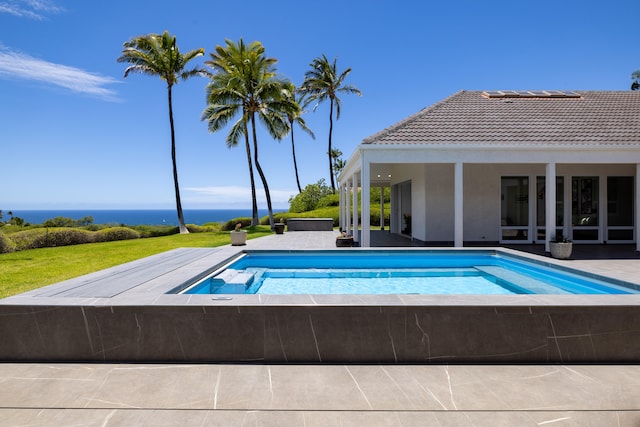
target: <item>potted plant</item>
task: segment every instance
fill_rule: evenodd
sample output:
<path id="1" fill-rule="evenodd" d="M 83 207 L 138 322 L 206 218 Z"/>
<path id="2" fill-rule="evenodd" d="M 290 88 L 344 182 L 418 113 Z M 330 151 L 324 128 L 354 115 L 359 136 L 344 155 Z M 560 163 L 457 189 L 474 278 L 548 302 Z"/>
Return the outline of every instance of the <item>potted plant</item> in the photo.
<path id="1" fill-rule="evenodd" d="M 561 235 L 557 235 L 549 242 L 550 248 L 551 256 L 557 259 L 567 259 L 571 256 L 572 250 L 572 241 L 565 236 Z"/>
<path id="2" fill-rule="evenodd" d="M 282 218 L 280 218 L 280 222 L 275 224 L 274 223 L 274 227 L 276 234 L 283 234 L 285 225 Z"/>
<path id="3" fill-rule="evenodd" d="M 339 247 L 352 247 L 354 244 L 353 236 L 349 235 L 348 236 L 346 231 L 342 231 L 340 237 L 339 235 L 336 239 L 336 246 Z"/>
<path id="4" fill-rule="evenodd" d="M 245 245 L 246 243 L 247 236 L 247 232 L 243 230 L 241 230 L 242 225 L 243 224 L 239 223 L 237 223 L 235 229 L 230 232 L 232 246 L 236 246 Z"/>

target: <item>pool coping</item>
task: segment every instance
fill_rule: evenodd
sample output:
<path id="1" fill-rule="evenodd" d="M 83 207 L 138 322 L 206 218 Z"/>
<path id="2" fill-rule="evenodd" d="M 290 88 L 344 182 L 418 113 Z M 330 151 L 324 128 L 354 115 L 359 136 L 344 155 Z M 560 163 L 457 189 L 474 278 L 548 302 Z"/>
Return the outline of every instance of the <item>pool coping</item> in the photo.
<path id="1" fill-rule="evenodd" d="M 214 295 L 182 294 L 171 292 L 205 277 L 226 264 L 229 260 L 247 252 L 324 252 L 343 251 L 446 252 L 469 251 L 500 254 L 571 272 L 577 272 L 590 278 L 608 280 L 621 286 L 630 285 L 639 290 L 640 283 L 627 282 L 601 274 L 579 270 L 553 259 L 506 248 L 497 247 L 465 248 L 403 248 L 287 249 L 270 249 L 230 246 L 217 248 L 188 248 L 176 249 L 9 297 L 0 300 L 0 305 L 45 305 L 49 306 L 84 305 L 106 306 L 147 305 L 168 306 L 181 305 L 228 306 L 245 305 L 249 306 L 288 305 L 436 305 L 447 306 L 494 305 L 519 306 L 540 305 L 582 305 L 587 306 L 610 305 L 640 305 L 640 294 L 610 295 L 417 295 L 248 295 L 237 294 L 228 295 L 229 299 Z M 138 277 L 139 283 L 130 284 L 122 291 L 110 296 L 74 296 L 70 289 L 82 289 L 93 284 L 128 274 L 134 269 L 164 266 L 170 258 L 180 258 L 181 261 L 159 273 Z M 58 296 L 66 292 L 72 296 Z"/>

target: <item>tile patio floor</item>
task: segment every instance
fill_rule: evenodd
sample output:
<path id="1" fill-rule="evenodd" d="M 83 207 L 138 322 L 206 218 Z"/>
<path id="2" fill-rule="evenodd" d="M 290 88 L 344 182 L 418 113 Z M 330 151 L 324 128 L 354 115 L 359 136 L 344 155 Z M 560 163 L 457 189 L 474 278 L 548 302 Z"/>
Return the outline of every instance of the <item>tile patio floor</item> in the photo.
<path id="1" fill-rule="evenodd" d="M 0 363 L 0 426 L 172 426 L 176 425 L 217 426 L 490 426 L 640 426 L 640 365 L 281 365 L 247 364 L 95 364 Z M 307 249 L 332 247 L 335 232 L 293 232 L 248 241 L 247 248 L 264 249 L 272 248 Z M 640 261 L 631 257 L 617 260 L 586 259 L 563 261 L 572 267 L 621 277 L 640 284 Z"/>

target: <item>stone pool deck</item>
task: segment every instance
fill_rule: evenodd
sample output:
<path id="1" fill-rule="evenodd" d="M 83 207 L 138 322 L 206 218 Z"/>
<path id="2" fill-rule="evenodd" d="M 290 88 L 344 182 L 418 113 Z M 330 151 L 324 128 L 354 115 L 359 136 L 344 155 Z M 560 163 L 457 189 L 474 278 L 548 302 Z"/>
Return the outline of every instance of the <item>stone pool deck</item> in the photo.
<path id="1" fill-rule="evenodd" d="M 262 425 L 421 426 L 425 425 L 458 426 L 640 426 L 640 367 L 637 359 L 625 364 L 569 364 L 565 363 L 537 364 L 448 364 L 445 359 L 436 364 L 385 364 L 227 363 L 53 363 L 49 361 L 33 363 L 17 360 L 0 364 L 0 425 Z M 68 305 L 78 304 L 114 310 L 133 304 L 167 305 L 166 296 L 157 292 L 199 272 L 213 261 L 226 258 L 241 249 L 335 249 L 335 232 L 292 232 L 248 241 L 246 248 L 227 247 L 199 250 L 183 250 L 154 259 L 165 270 L 153 272 L 148 259 L 0 301 L 2 308 L 15 308 L 28 302 L 31 306 L 52 306 L 57 299 Z M 558 261 L 546 260 L 597 274 L 605 274 L 628 282 L 640 283 L 640 260 L 586 260 Z M 0 334 L 37 334 L 49 327 L 45 316 L 34 331 L 6 331 L 0 318 Z M 631 333 L 628 347 L 636 349 L 640 329 L 631 319 L 627 329 Z M 633 298 L 612 304 L 626 306 L 637 319 L 638 301 Z M 100 284 L 108 275 L 115 287 L 106 291 Z M 292 301 L 291 305 L 323 305 L 317 301 Z M 80 316 L 81 331 L 100 334 L 91 330 Z M 203 305 L 189 296 L 177 296 L 186 298 L 185 304 Z M 571 339 L 598 341 L 596 335 Z M 235 308 L 234 302 L 219 301 L 206 304 L 227 304 Z M 274 304 L 272 300 L 258 301 L 257 306 Z M 139 277 L 139 284 L 132 286 L 131 277 Z M 553 338 L 557 343 L 566 338 L 557 334 Z M 610 321 L 606 316 L 597 319 L 601 324 Z M 362 308 L 373 302 L 361 300 Z M 333 305 L 346 302 L 325 301 Z M 127 280 L 112 280 L 126 275 Z M 274 305 L 288 304 L 282 300 Z"/>

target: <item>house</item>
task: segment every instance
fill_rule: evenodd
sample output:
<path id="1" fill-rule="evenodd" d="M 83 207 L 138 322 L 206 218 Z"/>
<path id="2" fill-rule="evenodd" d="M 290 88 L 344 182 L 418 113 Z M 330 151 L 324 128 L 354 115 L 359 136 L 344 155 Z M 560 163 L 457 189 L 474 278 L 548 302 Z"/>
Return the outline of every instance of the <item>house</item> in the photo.
<path id="1" fill-rule="evenodd" d="M 349 159 L 338 180 L 340 187 L 340 227 L 346 230 L 358 230 L 358 188 L 361 188 L 361 246 L 370 247 L 370 188 L 375 187 L 391 187 L 390 231 L 430 244 L 452 244 L 461 248 L 466 242 L 546 244 L 559 233 L 578 243 L 634 243 L 640 251 L 640 240 L 637 232 L 640 216 L 637 208 L 640 197 L 640 92 L 585 91 L 461 91 L 363 140 Z"/>

